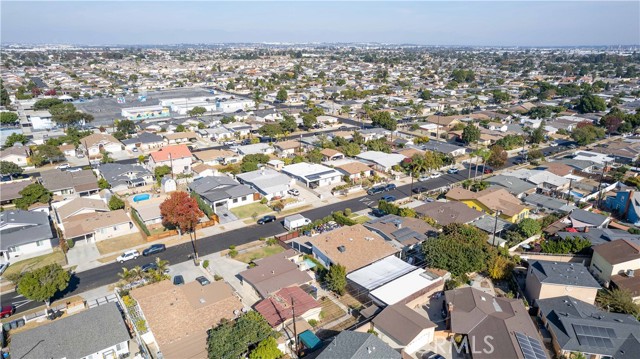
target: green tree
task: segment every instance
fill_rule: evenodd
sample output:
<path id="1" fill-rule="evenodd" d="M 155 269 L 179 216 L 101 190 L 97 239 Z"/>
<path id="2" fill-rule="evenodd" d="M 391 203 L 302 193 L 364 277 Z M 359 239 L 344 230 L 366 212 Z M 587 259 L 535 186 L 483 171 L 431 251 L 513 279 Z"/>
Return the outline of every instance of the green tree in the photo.
<path id="1" fill-rule="evenodd" d="M 463 130 L 462 136 L 462 140 L 466 143 L 468 144 L 476 142 L 480 139 L 480 131 L 476 126 L 472 124 L 468 124 Z"/>
<path id="2" fill-rule="evenodd" d="M 13 133 L 6 137 L 5 144 L 6 147 L 10 147 L 14 145 L 16 143 L 26 144 L 29 140 L 26 136 L 20 133 Z"/>
<path id="3" fill-rule="evenodd" d="M 111 187 L 107 180 L 103 178 L 99 178 L 97 182 L 98 185 L 101 190 L 110 188 Z"/>
<path id="4" fill-rule="evenodd" d="M 93 121 L 93 116 L 87 113 L 82 112 L 78 111 L 73 104 L 69 103 L 61 103 L 63 104 L 54 105 L 49 108 L 49 112 L 50 112 L 52 116 L 52 120 L 58 124 L 64 126 L 73 126 L 79 124 L 83 122 L 87 123 Z"/>
<path id="5" fill-rule="evenodd" d="M 428 90 L 424 89 L 422 90 L 421 90 L 419 95 L 420 99 L 425 100 L 431 100 L 432 96 L 432 93 Z"/>
<path id="6" fill-rule="evenodd" d="M 108 203 L 108 206 L 110 210 L 115 211 L 113 210 L 123 209 L 125 206 L 125 202 L 116 195 L 112 195 Z"/>
<path id="7" fill-rule="evenodd" d="M 370 115 L 372 121 L 372 125 L 381 127 L 391 131 L 395 131 L 397 127 L 397 121 L 391 117 L 390 113 L 386 111 L 377 111 Z"/>
<path id="8" fill-rule="evenodd" d="M 544 120 L 543 119 L 538 127 L 531 132 L 531 135 L 529 139 L 531 143 L 536 144 L 542 143 L 544 141 L 545 137 L 545 127 L 546 125 Z"/>
<path id="9" fill-rule="evenodd" d="M 542 228 L 541 223 L 533 219 L 529 218 L 525 218 L 517 224 L 517 231 L 522 234 L 526 239 L 532 236 L 541 232 Z"/>
<path id="10" fill-rule="evenodd" d="M 159 166 L 154 169 L 154 177 L 155 177 L 158 184 L 159 184 L 163 176 L 167 175 L 172 173 L 171 167 L 167 165 L 162 165 L 164 166 Z"/>
<path id="11" fill-rule="evenodd" d="M 26 298 L 34 301 L 43 302 L 49 307 L 51 298 L 58 292 L 67 288 L 70 278 L 70 273 L 62 268 L 58 263 L 45 266 L 23 274 L 18 282 L 17 292 Z"/>
<path id="12" fill-rule="evenodd" d="M 597 139 L 604 138 L 605 132 L 603 128 L 596 127 L 589 123 L 581 123 L 571 132 L 571 138 L 575 140 L 579 145 L 585 145 L 590 144 L 596 141 Z"/>
<path id="13" fill-rule="evenodd" d="M 283 353 L 278 349 L 278 345 L 274 337 L 271 336 L 266 339 L 260 342 L 256 348 L 249 354 L 249 359 L 277 359 L 282 357 Z"/>
<path id="14" fill-rule="evenodd" d="M 283 130 L 280 124 L 278 123 L 269 123 L 262 126 L 258 129 L 258 133 L 263 136 L 267 136 L 273 138 L 274 138 L 279 135 L 283 134 Z"/>
<path id="15" fill-rule="evenodd" d="M 498 104 L 500 104 L 506 102 L 510 100 L 510 96 L 508 93 L 497 90 L 494 90 L 492 93 L 493 97 L 493 101 Z"/>
<path id="16" fill-rule="evenodd" d="M 115 160 L 111 157 L 109 152 L 105 151 L 103 151 L 102 154 L 101 163 L 105 164 L 109 163 L 113 163 L 114 161 Z"/>
<path id="17" fill-rule="evenodd" d="M 499 145 L 495 145 L 491 147 L 489 156 L 487 162 L 489 165 L 494 167 L 499 168 L 505 165 L 508 159 L 508 155 L 506 151 Z"/>
<path id="18" fill-rule="evenodd" d="M 16 123 L 17 123 L 19 118 L 17 114 L 13 112 L 1 112 L 0 115 L 0 124 L 5 125 L 12 125 Z"/>
<path id="19" fill-rule="evenodd" d="M 360 154 L 361 151 L 360 146 L 352 142 L 348 143 L 341 147 L 341 151 L 347 156 L 350 157 L 354 157 L 359 154 Z"/>
<path id="20" fill-rule="evenodd" d="M 63 101 L 55 98 L 50 98 L 46 99 L 43 99 L 39 100 L 34 103 L 33 108 L 35 110 L 46 110 L 52 107 L 53 106 L 63 104 Z"/>
<path id="21" fill-rule="evenodd" d="M 250 347 L 256 347 L 261 342 L 274 334 L 272 329 L 267 321 L 257 312 L 251 311 L 238 318 L 234 323 L 226 321 L 211 330 L 208 337 L 208 355 L 210 359 L 237 359 L 245 357 Z"/>
<path id="22" fill-rule="evenodd" d="M 581 113 L 589 113 L 605 111 L 606 109 L 606 105 L 605 101 L 601 98 L 595 95 L 591 94 L 587 94 L 582 96 L 581 96 L 576 105 L 576 110 Z"/>
<path id="23" fill-rule="evenodd" d="M 298 126 L 296 121 L 294 117 L 288 114 L 284 114 L 283 116 L 283 120 L 279 123 L 281 127 L 284 132 L 288 132 L 290 133 L 295 132 Z"/>
<path id="24" fill-rule="evenodd" d="M 287 89 L 282 88 L 277 92 L 276 99 L 277 101 L 282 102 L 286 102 L 288 98 L 288 94 L 286 90 Z"/>
<path id="25" fill-rule="evenodd" d="M 206 113 L 206 108 L 199 106 L 195 106 L 190 110 L 186 113 L 190 116 L 199 117 Z"/>
<path id="26" fill-rule="evenodd" d="M 346 269 L 343 265 L 337 264 L 333 264 L 330 268 L 325 277 L 325 280 L 328 288 L 333 291 L 339 295 L 341 295 L 345 293 L 347 283 L 346 278 Z"/>
<path id="27" fill-rule="evenodd" d="M 27 210 L 29 206 L 35 203 L 49 203 L 51 198 L 51 194 L 42 184 L 38 183 L 34 183 L 27 186 L 20 191 L 21 198 L 16 199 L 14 202 L 17 208 Z"/>
<path id="28" fill-rule="evenodd" d="M 56 146 L 47 144 L 43 144 L 36 147 L 35 155 L 32 158 L 32 163 L 37 166 L 40 166 L 48 162 L 50 164 L 61 161 L 65 158 L 61 150 Z"/>
<path id="29" fill-rule="evenodd" d="M 181 133 L 186 131 L 186 129 L 184 125 L 182 124 L 180 124 L 176 126 L 175 132 Z"/>
<path id="30" fill-rule="evenodd" d="M 15 163 L 7 161 L 0 161 L 0 174 L 4 175 L 8 175 L 12 177 L 23 173 L 23 169 Z"/>
<path id="31" fill-rule="evenodd" d="M 603 289 L 598 291 L 596 298 L 596 302 L 602 307 L 616 313 L 620 313 L 629 314 L 637 318 L 640 318 L 640 305 L 634 302 L 632 293 L 628 290 L 620 289 Z"/>
<path id="32" fill-rule="evenodd" d="M 0 106 L 5 106 L 5 107 L 9 106 L 11 102 L 7 91 L 3 84 L 3 82 L 4 81 L 0 80 Z"/>
<path id="33" fill-rule="evenodd" d="M 134 122 L 134 121 L 126 119 L 118 121 L 117 126 L 117 131 L 121 132 L 125 134 L 131 134 L 136 132 L 136 126 Z"/>
<path id="34" fill-rule="evenodd" d="M 308 152 L 307 151 L 306 157 L 307 161 L 313 163 L 321 163 L 323 156 L 321 153 L 322 152 L 318 149 L 316 148 L 312 150 Z"/>
<path id="35" fill-rule="evenodd" d="M 505 279 L 509 277 L 515 265 L 512 261 L 505 257 L 501 255 L 497 255 L 492 258 L 489 264 L 488 269 L 489 276 L 493 279 L 501 280 Z"/>
<path id="36" fill-rule="evenodd" d="M 306 114 L 302 115 L 303 126 L 308 130 L 312 128 L 317 124 L 317 120 L 316 116 L 310 113 L 304 113 Z"/>

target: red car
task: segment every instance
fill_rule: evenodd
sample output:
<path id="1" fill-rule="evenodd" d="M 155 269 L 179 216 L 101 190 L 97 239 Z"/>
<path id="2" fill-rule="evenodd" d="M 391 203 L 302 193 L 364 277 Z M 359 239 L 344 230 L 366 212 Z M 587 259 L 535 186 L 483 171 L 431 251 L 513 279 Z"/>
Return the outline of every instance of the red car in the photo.
<path id="1" fill-rule="evenodd" d="M 489 174 L 493 173 L 493 170 L 489 168 L 486 168 L 485 166 L 484 173 L 485 174 Z"/>
<path id="2" fill-rule="evenodd" d="M 5 305 L 7 306 L 2 306 L 0 314 L 0 317 L 5 318 L 9 317 L 15 313 L 15 306 L 11 305 Z"/>

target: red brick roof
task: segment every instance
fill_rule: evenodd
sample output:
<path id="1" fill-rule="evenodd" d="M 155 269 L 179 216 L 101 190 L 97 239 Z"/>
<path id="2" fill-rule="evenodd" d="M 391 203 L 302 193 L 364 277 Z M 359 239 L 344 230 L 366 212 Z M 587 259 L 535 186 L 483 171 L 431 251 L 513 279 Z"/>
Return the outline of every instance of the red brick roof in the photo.
<path id="1" fill-rule="evenodd" d="M 292 302 L 295 306 L 296 316 L 300 316 L 311 309 L 320 307 L 320 305 L 315 299 L 298 287 L 295 286 L 281 289 L 273 295 L 257 303 L 254 308 L 257 311 L 269 322 L 273 328 L 293 317 Z"/>
<path id="2" fill-rule="evenodd" d="M 189 149 L 186 145 L 177 145 L 173 146 L 169 146 L 162 148 L 159 150 L 150 154 L 153 159 L 155 163 L 169 160 L 169 154 L 171 154 L 171 158 L 175 160 L 176 159 L 186 158 L 191 157 L 191 153 Z"/>

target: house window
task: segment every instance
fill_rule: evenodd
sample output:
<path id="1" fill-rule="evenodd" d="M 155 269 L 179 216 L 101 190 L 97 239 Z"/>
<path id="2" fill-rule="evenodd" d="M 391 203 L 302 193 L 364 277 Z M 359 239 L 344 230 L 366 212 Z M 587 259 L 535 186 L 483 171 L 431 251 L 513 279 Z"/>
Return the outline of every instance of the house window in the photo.
<path id="1" fill-rule="evenodd" d="M 44 245 L 44 241 L 42 240 L 40 240 L 36 242 L 37 246 L 39 247 Z"/>
<path id="2" fill-rule="evenodd" d="M 243 196 L 245 197 L 242 197 L 242 201 L 247 201 L 247 196 Z"/>
<path id="3" fill-rule="evenodd" d="M 117 226 L 114 226 L 113 229 L 113 231 L 117 231 Z"/>
<path id="4" fill-rule="evenodd" d="M 233 201 L 233 203 L 238 203 L 238 198 L 234 198 Z"/>
<path id="5" fill-rule="evenodd" d="M 124 349 L 124 345 L 121 343 L 120 343 L 116 345 L 116 350 L 118 351 L 122 351 Z"/>

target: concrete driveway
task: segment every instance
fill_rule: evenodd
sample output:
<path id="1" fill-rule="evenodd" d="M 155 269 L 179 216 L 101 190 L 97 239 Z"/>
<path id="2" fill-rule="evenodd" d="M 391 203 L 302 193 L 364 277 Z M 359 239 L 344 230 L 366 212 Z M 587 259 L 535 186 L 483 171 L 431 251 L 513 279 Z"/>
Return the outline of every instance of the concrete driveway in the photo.
<path id="1" fill-rule="evenodd" d="M 204 276 L 208 278 L 213 282 L 213 276 L 208 275 L 208 273 L 200 267 L 195 266 L 193 261 L 189 260 L 184 262 L 175 264 L 169 266 L 169 275 L 173 281 L 174 276 L 178 275 L 182 275 L 184 279 L 185 283 L 195 281 L 195 277 Z"/>
<path id="2" fill-rule="evenodd" d="M 83 241 L 78 241 L 67 253 L 67 259 L 70 266 L 77 265 L 76 271 L 81 271 L 86 266 L 90 265 L 90 263 L 97 260 L 101 255 L 95 243 L 91 242 L 87 243 Z"/>
<path id="3" fill-rule="evenodd" d="M 247 264 L 224 256 L 220 256 L 219 252 L 199 258 L 202 260 L 208 259 L 210 263 L 208 271 L 213 274 L 217 274 L 223 277 L 225 281 L 229 283 L 240 296 L 243 302 L 246 306 L 251 307 L 261 299 L 253 289 L 243 286 L 237 274 L 249 268 Z"/>

